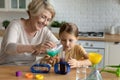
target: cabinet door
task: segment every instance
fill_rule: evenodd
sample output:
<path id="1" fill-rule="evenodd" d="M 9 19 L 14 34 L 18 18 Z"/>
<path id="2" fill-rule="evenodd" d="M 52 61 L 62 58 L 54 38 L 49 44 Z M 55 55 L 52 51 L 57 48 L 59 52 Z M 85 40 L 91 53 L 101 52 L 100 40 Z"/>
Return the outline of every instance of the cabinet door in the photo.
<path id="1" fill-rule="evenodd" d="M 21 10 L 24 9 L 22 10 L 26 9 L 26 0 L 11 0 L 10 5 L 10 10 Z"/>
<path id="2" fill-rule="evenodd" d="M 30 1 L 31 0 L 11 0 L 9 6 L 10 4 L 10 9 L 8 10 L 13 11 L 26 11 L 28 5 Z"/>
<path id="3" fill-rule="evenodd" d="M 110 65 L 114 65 L 112 64 L 116 65 L 120 64 L 120 43 L 117 44 L 111 43 L 109 45 L 108 58 L 108 64 Z"/>
<path id="4" fill-rule="evenodd" d="M 28 6 L 28 4 L 33 0 L 0 0 L 0 11 L 26 11 Z"/>
<path id="5" fill-rule="evenodd" d="M 17 9 L 18 7 L 18 0 L 11 0 L 11 4 L 10 2 L 11 6 L 9 6 L 13 9 Z"/>
<path id="6" fill-rule="evenodd" d="M 19 9 L 26 9 L 26 4 L 27 6 L 26 1 L 27 0 L 19 0 L 19 7 L 18 5 Z"/>
<path id="7" fill-rule="evenodd" d="M 16 9 L 26 9 L 26 0 L 11 0 L 11 8 Z"/>
<path id="8" fill-rule="evenodd" d="M 9 5 L 5 4 L 10 2 L 7 0 L 0 0 L 0 11 L 6 11 L 8 6 Z M 8 2 L 7 3 L 7 1 L 8 1 Z"/>
<path id="9" fill-rule="evenodd" d="M 5 8 L 5 0 L 0 0 L 0 8 Z"/>

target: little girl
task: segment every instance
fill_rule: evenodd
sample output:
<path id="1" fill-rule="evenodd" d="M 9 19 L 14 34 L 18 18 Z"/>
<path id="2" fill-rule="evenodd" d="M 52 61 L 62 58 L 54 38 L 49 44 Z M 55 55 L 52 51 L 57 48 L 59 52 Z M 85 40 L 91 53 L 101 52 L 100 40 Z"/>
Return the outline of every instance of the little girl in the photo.
<path id="1" fill-rule="evenodd" d="M 63 45 L 63 49 L 65 52 L 65 59 L 69 64 L 71 67 L 72 68 L 77 67 L 78 65 L 79 62 L 79 66 L 88 66 L 92 64 L 91 63 L 88 58 L 87 53 L 84 48 L 80 45 L 76 44 L 76 43 L 78 39 L 78 29 L 76 25 L 72 23 L 63 23 L 65 24 L 61 25 L 59 33 L 59 37 L 62 45 Z"/>
<path id="2" fill-rule="evenodd" d="M 87 66 L 91 65 L 91 63 L 88 58 L 87 53 L 84 48 L 80 45 L 76 44 L 76 43 L 78 39 L 78 29 L 76 25 L 72 23 L 65 23 L 61 25 L 59 33 L 59 38 L 61 42 L 61 43 L 63 46 L 63 51 L 65 51 L 65 61 L 67 61 L 71 67 L 72 68 L 83 66 Z M 41 63 L 46 63 L 51 65 L 52 66 L 60 61 L 59 57 L 58 56 L 60 55 L 53 56 L 55 57 L 49 57 L 51 56 L 47 55 L 41 60 Z"/>

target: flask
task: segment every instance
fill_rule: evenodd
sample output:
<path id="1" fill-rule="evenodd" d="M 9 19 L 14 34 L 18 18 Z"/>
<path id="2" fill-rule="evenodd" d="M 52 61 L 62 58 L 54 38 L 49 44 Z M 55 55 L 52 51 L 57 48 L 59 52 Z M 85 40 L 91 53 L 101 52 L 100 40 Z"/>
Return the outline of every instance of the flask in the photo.
<path id="1" fill-rule="evenodd" d="M 62 49 L 62 44 L 60 44 L 60 42 L 55 43 L 57 44 L 57 46 L 51 49 L 49 49 L 47 50 L 47 54 L 52 57 L 53 57 L 59 53 L 60 53 L 60 52 Z"/>
<path id="2" fill-rule="evenodd" d="M 80 63 L 78 61 L 76 71 L 76 80 L 86 80 L 86 70 L 87 66 L 79 66 Z"/>
<path id="3" fill-rule="evenodd" d="M 60 55 L 60 62 L 55 64 L 54 66 L 54 70 L 56 74 L 60 74 L 64 75 L 68 73 L 69 71 L 70 73 L 70 66 L 65 60 L 65 51 L 61 50 L 63 51 L 61 51 L 59 57 Z"/>

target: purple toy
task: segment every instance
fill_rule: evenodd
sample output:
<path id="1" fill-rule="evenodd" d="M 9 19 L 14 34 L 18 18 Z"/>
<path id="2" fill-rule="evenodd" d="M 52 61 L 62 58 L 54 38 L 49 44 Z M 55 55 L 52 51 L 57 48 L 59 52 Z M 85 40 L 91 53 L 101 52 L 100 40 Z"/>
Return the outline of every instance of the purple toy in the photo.
<path id="1" fill-rule="evenodd" d="M 22 75 L 22 72 L 21 71 L 17 71 L 16 73 L 16 77 L 18 77 Z"/>

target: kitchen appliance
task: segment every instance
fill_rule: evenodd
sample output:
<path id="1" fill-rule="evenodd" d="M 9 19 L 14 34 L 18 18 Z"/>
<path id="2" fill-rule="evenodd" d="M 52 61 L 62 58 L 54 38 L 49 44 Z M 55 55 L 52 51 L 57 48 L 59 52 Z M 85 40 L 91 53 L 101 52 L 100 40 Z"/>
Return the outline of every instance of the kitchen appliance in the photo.
<path id="1" fill-rule="evenodd" d="M 79 40 L 78 43 L 78 44 L 82 45 L 85 49 L 87 53 L 94 52 L 96 52 L 102 54 L 103 57 L 101 61 L 98 66 L 98 68 L 100 68 L 104 67 L 105 57 L 105 42 L 97 41 L 83 41 Z"/>
<path id="2" fill-rule="evenodd" d="M 79 32 L 79 34 L 77 35 L 86 37 L 99 38 L 104 38 L 105 34 L 104 32 Z"/>
<path id="3" fill-rule="evenodd" d="M 110 29 L 110 34 L 115 34 L 116 33 L 115 30 L 115 26 L 111 26 Z"/>

